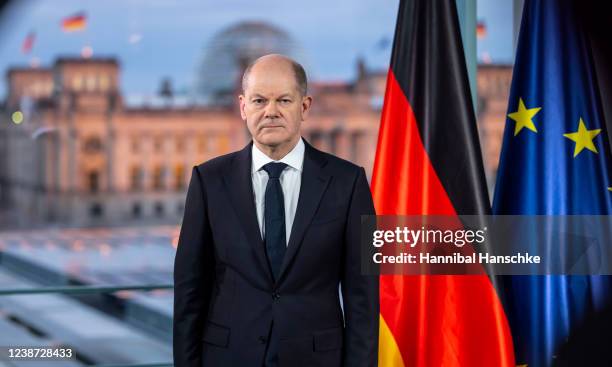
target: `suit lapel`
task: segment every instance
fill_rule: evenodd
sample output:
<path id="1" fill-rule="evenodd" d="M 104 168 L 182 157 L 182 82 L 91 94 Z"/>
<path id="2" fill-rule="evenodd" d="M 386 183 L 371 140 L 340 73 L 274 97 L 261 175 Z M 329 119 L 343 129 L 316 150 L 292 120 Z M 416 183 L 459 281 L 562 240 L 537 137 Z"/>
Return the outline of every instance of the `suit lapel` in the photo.
<path id="1" fill-rule="evenodd" d="M 263 242 L 257 219 L 254 196 L 252 185 L 251 170 L 252 160 L 251 156 L 252 142 L 237 154 L 231 166 L 229 166 L 224 175 L 224 179 L 231 202 L 246 236 L 247 240 L 253 248 L 264 272 L 267 276 L 270 282 L 272 282 L 272 276 L 267 261 Z"/>
<path id="2" fill-rule="evenodd" d="M 301 244 L 305 233 L 312 220 L 330 180 L 330 176 L 324 173 L 322 169 L 326 163 L 326 157 L 304 141 L 305 145 L 305 154 L 298 202 L 295 216 L 291 231 L 287 249 L 280 270 L 278 279 L 281 279 L 295 256 Z"/>

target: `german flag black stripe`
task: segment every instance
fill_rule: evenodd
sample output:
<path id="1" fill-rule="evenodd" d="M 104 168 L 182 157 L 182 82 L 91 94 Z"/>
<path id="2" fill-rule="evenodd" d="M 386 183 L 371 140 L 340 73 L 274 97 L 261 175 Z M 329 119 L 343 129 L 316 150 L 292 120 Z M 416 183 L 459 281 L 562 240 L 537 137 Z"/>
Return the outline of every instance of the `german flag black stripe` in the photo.
<path id="1" fill-rule="evenodd" d="M 397 22 L 391 64 L 391 69 L 404 95 L 412 108 L 423 145 L 428 154 L 434 168 L 458 215 L 489 214 L 490 206 L 485 181 L 480 148 L 473 107 L 470 97 L 470 90 L 460 33 L 453 30 L 459 29 L 454 1 L 402 1 Z"/>

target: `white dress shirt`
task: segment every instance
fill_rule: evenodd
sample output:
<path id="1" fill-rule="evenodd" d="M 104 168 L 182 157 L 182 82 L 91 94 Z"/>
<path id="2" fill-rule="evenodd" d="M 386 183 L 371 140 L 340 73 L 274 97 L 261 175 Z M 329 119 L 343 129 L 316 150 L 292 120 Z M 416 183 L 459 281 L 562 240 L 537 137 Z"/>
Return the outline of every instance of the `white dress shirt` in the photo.
<path id="1" fill-rule="evenodd" d="M 288 243 L 293 223 L 295 216 L 301 183 L 301 177 L 303 166 L 305 147 L 301 137 L 294 148 L 280 160 L 276 161 L 269 157 L 255 146 L 255 144 L 252 145 L 252 170 L 251 175 L 258 223 L 260 228 L 260 232 L 263 240 L 265 234 L 264 215 L 265 192 L 268 181 L 268 173 L 261 168 L 266 164 L 272 162 L 281 162 L 289 165 L 283 171 L 280 176 L 280 181 L 283 192 L 284 201 L 286 232 L 286 243 Z"/>

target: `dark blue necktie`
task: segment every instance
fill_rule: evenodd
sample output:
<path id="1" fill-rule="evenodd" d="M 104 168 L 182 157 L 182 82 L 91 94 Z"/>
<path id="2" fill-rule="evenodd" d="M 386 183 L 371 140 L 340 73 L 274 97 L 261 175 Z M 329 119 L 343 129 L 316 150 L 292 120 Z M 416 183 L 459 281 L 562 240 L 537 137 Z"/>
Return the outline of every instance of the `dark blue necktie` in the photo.
<path id="1" fill-rule="evenodd" d="M 284 163 L 271 162 L 262 167 L 268 173 L 269 179 L 266 187 L 264 205 L 264 228 L 265 236 L 264 240 L 265 244 L 267 257 L 275 280 L 276 280 L 286 251 L 286 231 L 284 203 L 283 193 L 280 181 L 280 176 L 282 172 L 288 165 Z"/>

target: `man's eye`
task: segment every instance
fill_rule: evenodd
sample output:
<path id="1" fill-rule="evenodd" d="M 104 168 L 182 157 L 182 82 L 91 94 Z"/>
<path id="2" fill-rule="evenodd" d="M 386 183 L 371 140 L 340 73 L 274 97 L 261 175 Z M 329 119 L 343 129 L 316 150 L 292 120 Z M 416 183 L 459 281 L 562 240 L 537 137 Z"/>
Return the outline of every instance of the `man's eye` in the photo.
<path id="1" fill-rule="evenodd" d="M 253 103 L 257 104 L 261 104 L 265 101 L 262 99 L 255 99 L 254 98 Z"/>
<path id="2" fill-rule="evenodd" d="M 281 99 L 280 102 L 286 104 L 291 102 L 291 100 L 289 99 Z"/>

